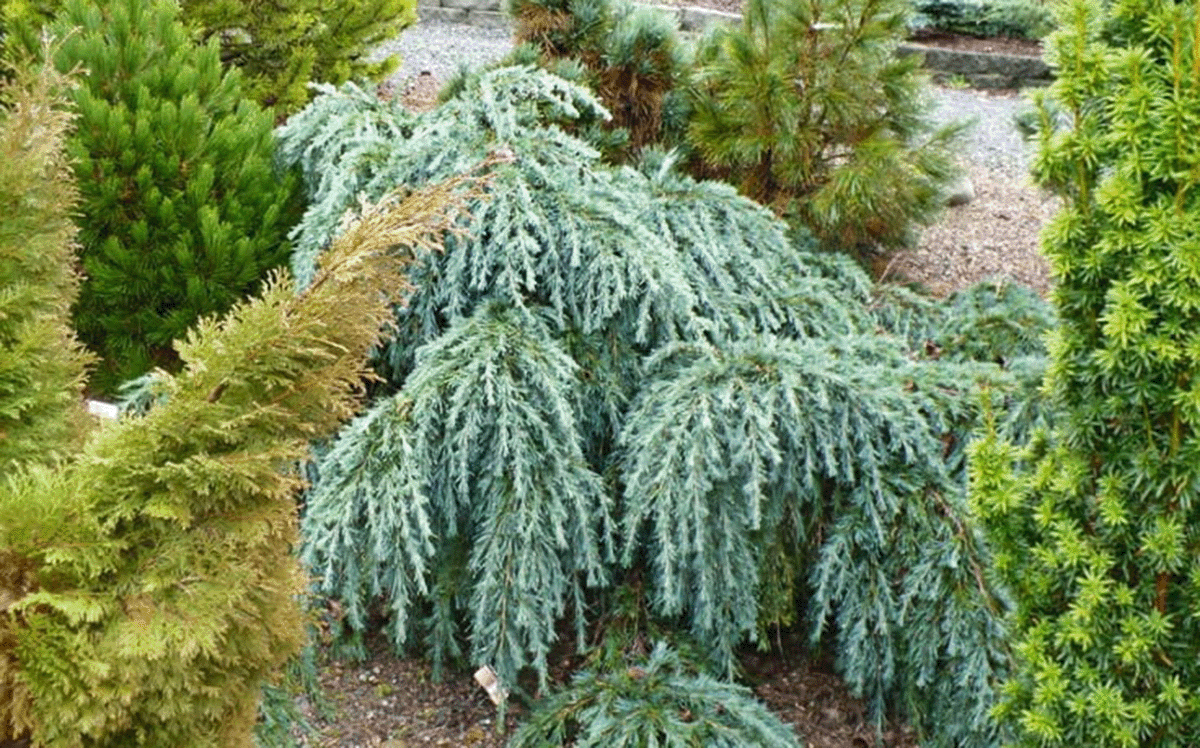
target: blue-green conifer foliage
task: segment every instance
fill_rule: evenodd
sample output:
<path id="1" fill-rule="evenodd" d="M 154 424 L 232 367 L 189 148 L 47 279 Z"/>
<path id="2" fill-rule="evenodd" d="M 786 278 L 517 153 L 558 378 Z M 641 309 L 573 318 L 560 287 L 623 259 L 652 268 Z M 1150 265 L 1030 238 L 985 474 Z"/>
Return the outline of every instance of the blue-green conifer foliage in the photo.
<path id="1" fill-rule="evenodd" d="M 568 132 L 571 123 L 607 114 L 589 92 L 535 67 L 506 67 L 466 77 L 454 98 L 417 116 L 355 87 L 329 88 L 279 132 L 282 155 L 302 167 L 311 204 L 295 233 L 297 277 L 309 278 L 344 211 L 359 198 L 482 168 L 488 193 L 445 240 L 445 251 L 413 267 L 411 303 L 396 311 L 397 338 L 377 354 L 376 367 L 386 379 L 370 406 L 319 453 L 312 488 L 306 493 L 303 554 L 323 593 L 337 598 L 350 636 L 362 636 L 380 603 L 395 645 L 421 643 L 439 663 L 455 657 L 492 666 L 509 688 L 528 667 L 545 683 L 550 649 L 568 623 L 581 644 L 616 586 L 641 580 L 649 616 L 691 632 L 720 676 L 736 671 L 735 648 L 775 624 L 805 624 L 815 645 L 830 647 L 852 688 L 868 696 L 877 718 L 890 708 L 909 714 L 933 746 L 993 746 L 991 683 L 1003 667 L 1002 601 L 984 578 L 989 556 L 965 509 L 962 464 L 947 456 L 974 425 L 978 381 L 988 382 L 998 408 L 1026 382 L 993 360 L 977 361 L 965 346 L 941 358 L 923 354 L 926 342 L 950 339 L 941 304 L 913 301 L 905 313 L 845 257 L 812 254 L 810 239 L 792 238 L 771 213 L 722 184 L 679 175 L 673 155 L 650 152 L 636 167 L 607 165 L 596 150 Z M 1010 335 L 983 349 L 1014 357 L 1021 335 Z"/>

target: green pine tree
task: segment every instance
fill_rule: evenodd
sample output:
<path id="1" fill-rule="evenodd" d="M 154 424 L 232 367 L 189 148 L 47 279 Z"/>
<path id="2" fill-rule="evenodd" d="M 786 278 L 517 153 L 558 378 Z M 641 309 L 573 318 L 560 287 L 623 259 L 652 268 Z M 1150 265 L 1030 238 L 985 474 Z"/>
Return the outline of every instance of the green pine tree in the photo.
<path id="1" fill-rule="evenodd" d="M 1200 327 L 1200 145 L 1194 135 L 1200 119 L 1200 13 L 1194 3 L 1168 0 L 1074 0 L 1061 8 L 1058 31 L 1049 38 L 1047 52 L 1058 78 L 1041 100 L 1042 123 L 1035 175 L 1064 198 L 1065 206 L 1044 233 L 1043 246 L 1057 281 L 1053 299 L 1061 323 L 1052 337 L 1045 389 L 1056 412 L 1056 427 L 1027 450 L 1019 451 L 992 436 L 980 443 L 972 459 L 975 511 L 986 520 L 996 551 L 996 570 L 1012 590 L 1016 605 L 1011 621 L 1017 665 L 997 714 L 1011 730 L 1015 746 L 1179 747 L 1195 745 L 1200 727 L 1200 506 L 1194 498 L 1200 476 L 1200 410 L 1196 384 L 1197 332 Z"/>
<path id="2" fill-rule="evenodd" d="M 78 200 L 73 175 L 62 149 L 73 119 L 60 99 L 69 83 L 49 69 L 27 74 L 0 95 L 13 100 L 7 111 L 0 113 L 0 475 L 12 473 L 20 464 L 31 462 L 51 463 L 68 455 L 83 436 L 82 390 L 86 365 L 90 363 L 70 326 L 70 306 L 77 292 L 78 278 L 74 271 L 76 229 L 70 217 Z"/>
<path id="3" fill-rule="evenodd" d="M 702 172 L 732 180 L 749 197 L 795 215 L 824 242 L 841 249 L 880 245 L 892 248 L 907 241 L 913 225 L 929 221 L 941 206 L 944 187 L 955 171 L 947 146 L 954 128 L 933 129 L 926 117 L 927 106 L 918 59 L 893 54 L 905 34 L 907 5 L 897 0 L 747 0 L 740 28 L 716 28 L 702 41 L 697 51 L 688 139 L 702 160 Z"/>
<path id="4" fill-rule="evenodd" d="M 54 63 L 62 72 L 82 67 L 87 73 L 72 99 L 79 112 L 78 128 L 67 144 L 81 189 L 80 241 L 84 281 L 73 315 L 82 340 L 104 359 L 91 385 L 103 393 L 157 365 L 171 368 L 176 360 L 171 345 L 200 317 L 221 312 L 258 286 L 267 270 L 283 262 L 290 248 L 285 235 L 295 216 L 296 181 L 274 168 L 271 116 L 243 97 L 237 74 L 223 72 L 215 42 L 197 48 L 181 23 L 174 3 L 128 0 L 99 4 L 85 0 L 69 0 L 50 29 L 61 41 L 54 53 Z"/>
<path id="5" fill-rule="evenodd" d="M 569 74 L 571 63 L 582 67 L 578 80 L 593 90 L 612 116 L 606 126 L 609 132 L 596 137 L 611 158 L 628 161 L 649 145 L 664 147 L 683 144 L 688 112 L 686 90 L 691 51 L 668 12 L 629 0 L 517 0 L 508 6 L 514 20 L 516 41 L 532 46 L 538 63 L 559 74 Z"/>
<path id="6" fill-rule="evenodd" d="M 220 40 L 222 61 L 239 69 L 244 73 L 246 94 L 281 116 L 296 111 L 310 99 L 309 81 L 339 84 L 352 79 L 381 80 L 399 64 L 395 57 L 371 62 L 370 53 L 374 45 L 390 40 L 416 21 L 416 1 L 410 0 L 277 0 L 267 3 L 256 0 L 180 0 L 182 16 L 189 25 L 200 30 L 202 40 Z"/>
<path id="7" fill-rule="evenodd" d="M 0 589 L 0 741 L 30 733 L 35 745 L 57 748 L 137 746 L 232 748 L 252 745 L 260 688 L 303 643 L 304 617 L 297 602 L 307 585 L 292 551 L 298 539 L 295 498 L 309 441 L 324 437 L 355 411 L 362 393 L 368 352 L 379 344 L 385 323 L 410 289 L 404 274 L 415 250 L 430 251 L 459 204 L 461 183 L 451 183 L 367 209 L 328 249 L 312 282 L 301 292 L 285 272 L 274 273 L 259 298 L 239 304 L 224 319 L 206 318 L 177 346 L 185 367 L 175 376 L 161 371 L 155 382 L 162 399 L 147 413 L 102 429 L 66 465 L 6 475 L 0 486 L 0 546 L 6 559 Z"/>

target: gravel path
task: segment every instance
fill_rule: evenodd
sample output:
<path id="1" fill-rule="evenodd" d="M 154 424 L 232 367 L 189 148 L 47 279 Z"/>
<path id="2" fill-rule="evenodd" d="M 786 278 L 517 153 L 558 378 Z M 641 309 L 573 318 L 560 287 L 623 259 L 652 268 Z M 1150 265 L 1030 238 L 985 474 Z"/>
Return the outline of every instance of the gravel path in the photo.
<path id="1" fill-rule="evenodd" d="M 461 66 L 479 67 L 503 57 L 512 47 L 511 32 L 507 30 L 425 21 L 407 30 L 397 39 L 380 47 L 377 54 L 400 54 L 402 62 L 391 82 L 400 90 L 421 74 L 430 75 L 439 80 L 446 80 Z M 935 95 L 937 106 L 934 116 L 939 122 L 966 120 L 976 122 L 963 142 L 964 154 L 979 165 L 1024 173 L 1028 159 L 1028 150 L 1013 125 L 1013 116 L 1026 105 L 1021 97 L 1013 94 L 995 95 L 967 89 L 936 88 Z"/>
<path id="2" fill-rule="evenodd" d="M 960 160 L 975 190 L 975 198 L 965 206 L 947 209 L 939 221 L 922 232 L 916 247 L 895 257 L 883 274 L 918 282 L 939 295 L 987 278 L 1007 276 L 1046 292 L 1050 285 L 1047 266 L 1037 250 L 1039 229 L 1055 210 L 1056 204 L 1032 185 L 1027 175 L 1033 148 L 1023 140 L 1014 124 L 1014 116 L 1028 105 L 1023 97 L 1017 93 L 935 87 L 933 119 L 939 123 L 964 120 L 972 124 L 959 143 Z M 461 66 L 478 67 L 503 57 L 512 47 L 510 30 L 426 21 L 406 30 L 399 38 L 380 47 L 378 54 L 401 54 L 402 64 L 391 80 L 393 90 L 403 93 L 415 86 L 433 86 L 451 76 Z"/>

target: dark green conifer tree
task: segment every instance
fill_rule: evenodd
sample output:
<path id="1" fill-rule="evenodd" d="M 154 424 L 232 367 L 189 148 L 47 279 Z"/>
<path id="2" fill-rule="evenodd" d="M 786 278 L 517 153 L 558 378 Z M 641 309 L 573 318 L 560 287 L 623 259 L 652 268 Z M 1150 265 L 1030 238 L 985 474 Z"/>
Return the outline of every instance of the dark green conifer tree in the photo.
<path id="1" fill-rule="evenodd" d="M 448 184 L 370 209 L 343 232 L 322 257 L 320 270 L 302 293 L 284 271 L 273 274 L 259 298 L 238 304 L 224 319 L 206 318 L 177 346 L 185 368 L 155 379 L 163 399 L 144 416 L 130 417 L 98 431 L 75 458 L 58 467 L 5 475 L 0 488 L 0 617 L 0 742 L 27 734 L 45 748 L 115 748 L 134 745 L 152 748 L 251 748 L 261 686 L 301 646 L 305 620 L 297 602 L 307 584 L 295 559 L 297 470 L 311 440 L 323 438 L 354 412 L 363 389 L 368 352 L 379 343 L 393 304 L 402 303 L 409 288 L 404 273 L 416 247 L 429 252 L 459 203 L 459 185 Z"/>
<path id="2" fill-rule="evenodd" d="M 77 231 L 70 217 L 78 200 L 73 175 L 62 149 L 73 119 L 61 98 L 68 82 L 48 68 L 36 75 L 28 73 L 0 96 L 13 99 L 7 110 L 0 110 L 0 475 L 8 475 L 27 462 L 51 463 L 68 455 L 79 444 L 84 424 L 81 400 L 85 368 L 90 361 L 70 326 L 70 306 L 77 292 L 78 278 L 74 270 Z"/>
<path id="3" fill-rule="evenodd" d="M 1016 604 L 1011 621 L 1017 665 L 996 715 L 1011 729 L 1014 747 L 1180 748 L 1196 745 L 1200 729 L 1200 402 L 1197 368 L 1200 353 L 1200 144 L 1200 14 L 1195 3 L 1165 0 L 1073 0 L 1060 8 L 1059 30 L 1048 39 L 1047 54 L 1058 76 L 1041 101 L 1042 124 L 1035 175 L 1064 198 L 1065 206 L 1045 231 L 1042 244 L 1058 284 L 1052 297 L 1061 323 L 1051 339 L 1046 388 L 1058 426 L 1024 452 L 991 438 L 979 443 L 972 460 L 974 510 L 986 520 L 996 551 L 996 570 L 1010 587 Z"/>
<path id="4" fill-rule="evenodd" d="M 691 49 L 677 29 L 675 19 L 665 11 L 628 0 L 516 0 L 508 6 L 515 23 L 515 40 L 530 45 L 536 52 L 538 62 L 557 73 L 568 74 L 570 63 L 582 66 L 580 82 L 590 87 L 613 116 L 607 125 L 609 134 L 596 139 L 605 144 L 608 156 L 627 161 L 649 145 L 667 147 L 683 144 L 688 112 L 686 91 Z"/>
<path id="5" fill-rule="evenodd" d="M 69 0 L 50 29 L 61 41 L 54 51 L 54 63 L 62 72 L 79 67 L 87 72 L 72 98 L 79 113 L 78 126 L 67 147 L 80 184 L 80 240 L 84 282 L 73 314 L 81 339 L 104 359 L 91 385 L 103 393 L 156 365 L 171 368 L 176 361 L 171 346 L 201 316 L 221 312 L 258 286 L 266 271 L 284 261 L 290 248 L 285 235 L 295 215 L 296 181 L 274 168 L 272 117 L 243 96 L 237 74 L 223 72 L 215 40 L 198 48 L 180 21 L 173 2 L 128 0 L 100 3 Z"/>

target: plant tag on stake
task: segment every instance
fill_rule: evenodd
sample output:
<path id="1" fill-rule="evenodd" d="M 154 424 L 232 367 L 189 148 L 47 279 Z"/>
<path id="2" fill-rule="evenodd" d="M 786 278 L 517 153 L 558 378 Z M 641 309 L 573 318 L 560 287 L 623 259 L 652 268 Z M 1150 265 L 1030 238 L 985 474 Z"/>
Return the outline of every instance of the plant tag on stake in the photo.
<path id="1" fill-rule="evenodd" d="M 483 665 L 474 674 L 474 678 L 479 685 L 486 691 L 493 704 L 497 706 L 501 705 L 507 698 L 507 691 L 501 684 L 494 670 L 489 665 Z"/>

